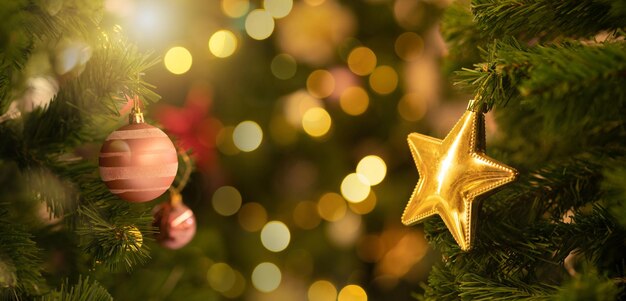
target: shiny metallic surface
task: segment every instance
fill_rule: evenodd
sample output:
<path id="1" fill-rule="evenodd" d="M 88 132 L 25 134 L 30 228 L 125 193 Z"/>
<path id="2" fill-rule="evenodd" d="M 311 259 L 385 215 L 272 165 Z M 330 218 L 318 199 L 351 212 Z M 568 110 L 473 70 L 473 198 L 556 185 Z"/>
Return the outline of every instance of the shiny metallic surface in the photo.
<path id="1" fill-rule="evenodd" d="M 412 225 L 421 221 L 425 218 L 436 214 L 440 216 L 462 250 L 467 251 L 472 247 L 476 218 L 480 197 L 484 197 L 486 193 L 514 180 L 517 176 L 517 171 L 486 156 L 485 147 L 484 114 L 468 110 L 443 140 L 412 132 L 408 137 L 408 141 L 419 175 L 419 179 L 415 189 L 403 213 L 402 222 L 406 225 Z"/>

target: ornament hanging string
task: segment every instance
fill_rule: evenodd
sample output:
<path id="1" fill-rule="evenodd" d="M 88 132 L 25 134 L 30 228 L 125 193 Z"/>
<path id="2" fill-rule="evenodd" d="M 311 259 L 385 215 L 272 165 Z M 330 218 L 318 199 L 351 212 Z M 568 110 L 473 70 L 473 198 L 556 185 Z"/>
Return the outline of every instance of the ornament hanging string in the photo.
<path id="1" fill-rule="evenodd" d="M 175 205 L 179 204 L 182 200 L 180 193 L 188 183 L 192 170 L 192 165 L 191 160 L 189 156 L 185 150 L 179 149 L 178 153 L 181 157 L 185 166 L 183 174 L 181 178 L 176 187 L 172 186 L 169 188 L 171 196 L 169 200 L 170 204 Z"/>

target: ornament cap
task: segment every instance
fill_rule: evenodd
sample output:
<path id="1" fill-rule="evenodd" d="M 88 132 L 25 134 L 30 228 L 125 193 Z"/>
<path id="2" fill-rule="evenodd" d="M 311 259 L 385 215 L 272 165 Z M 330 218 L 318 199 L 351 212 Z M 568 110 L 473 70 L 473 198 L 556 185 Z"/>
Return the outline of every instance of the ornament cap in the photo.
<path id="1" fill-rule="evenodd" d="M 137 124 L 144 123 L 144 118 L 143 113 L 142 113 L 140 108 L 137 107 L 132 109 L 130 114 L 129 115 L 129 124 Z"/>
<path id="2" fill-rule="evenodd" d="M 487 110 L 487 105 L 483 102 L 480 101 L 480 96 L 476 96 L 475 98 L 470 100 L 467 109 L 469 111 L 480 113 L 485 113 L 489 110 Z"/>

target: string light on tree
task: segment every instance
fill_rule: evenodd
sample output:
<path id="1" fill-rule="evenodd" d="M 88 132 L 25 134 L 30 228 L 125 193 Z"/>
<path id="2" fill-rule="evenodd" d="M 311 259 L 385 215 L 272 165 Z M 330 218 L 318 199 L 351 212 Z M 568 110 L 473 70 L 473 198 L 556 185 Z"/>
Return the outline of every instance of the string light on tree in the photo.
<path id="1" fill-rule="evenodd" d="M 192 62 L 192 56 L 190 52 L 185 48 L 180 46 L 175 46 L 177 47 L 170 48 L 165 55 L 164 59 L 164 63 L 167 70 L 174 74 L 178 75 L 186 73 L 191 68 Z"/>
<path id="2" fill-rule="evenodd" d="M 209 41 L 209 49 L 212 54 L 219 58 L 225 58 L 230 56 L 234 53 L 237 48 L 237 38 L 231 31 L 227 30 L 219 30 L 212 35 Z"/>

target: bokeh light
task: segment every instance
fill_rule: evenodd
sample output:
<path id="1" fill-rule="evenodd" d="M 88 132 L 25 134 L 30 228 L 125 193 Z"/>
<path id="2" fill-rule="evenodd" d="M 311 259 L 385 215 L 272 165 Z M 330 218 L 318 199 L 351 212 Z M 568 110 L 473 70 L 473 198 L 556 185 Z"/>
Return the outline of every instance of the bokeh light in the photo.
<path id="1" fill-rule="evenodd" d="M 286 119 L 291 125 L 295 127 L 300 128 L 302 124 L 302 120 L 304 115 L 309 109 L 322 106 L 322 102 L 320 100 L 313 97 L 307 92 L 302 90 L 299 90 L 295 92 L 288 95 L 285 102 L 284 111 Z"/>
<path id="2" fill-rule="evenodd" d="M 309 288 L 307 293 L 308 301 L 336 301 L 337 295 L 337 290 L 335 286 L 331 282 L 324 280 L 318 280 L 311 284 Z"/>
<path id="3" fill-rule="evenodd" d="M 250 8 L 249 0 L 222 0 L 221 7 L 224 14 L 232 18 L 238 18 L 244 15 L 248 12 L 249 6 Z"/>
<path id="4" fill-rule="evenodd" d="M 274 18 L 282 18 L 288 15 L 291 10 L 293 6 L 293 0 L 264 0 L 263 5 L 264 9 Z"/>
<path id="5" fill-rule="evenodd" d="M 320 137 L 325 135 L 329 130 L 331 126 L 332 121 L 330 116 L 326 110 L 322 108 L 316 107 L 317 108 L 312 108 L 306 111 L 302 119 L 302 126 L 305 132 L 311 136 L 316 137 Z"/>
<path id="6" fill-rule="evenodd" d="M 413 122 L 421 120 L 424 116 L 427 110 L 427 105 L 423 97 L 416 93 L 408 93 L 403 96 L 398 103 L 397 109 L 400 116 L 404 119 L 408 121 Z"/>
<path id="7" fill-rule="evenodd" d="M 207 273 L 207 279 L 211 288 L 219 292 L 225 292 L 231 289 L 235 283 L 236 279 L 236 275 L 232 268 L 228 264 L 224 263 L 214 263 L 209 269 Z"/>
<path id="8" fill-rule="evenodd" d="M 346 203 L 342 196 L 336 193 L 329 192 L 323 195 L 319 199 L 317 207 L 319 215 L 325 220 L 330 221 L 337 221 L 343 218 L 346 212 L 347 208 Z"/>
<path id="9" fill-rule="evenodd" d="M 235 275 L 235 281 L 231 288 L 221 293 L 226 297 L 232 299 L 233 299 L 237 298 L 241 296 L 245 290 L 246 286 L 246 280 L 244 276 L 238 271 L 237 270 L 233 270 L 233 271 Z"/>
<path id="10" fill-rule="evenodd" d="M 260 126 L 256 122 L 252 121 L 243 121 L 237 125 L 233 131 L 233 141 L 236 147 L 240 150 L 245 152 L 249 152 L 253 151 L 258 148 L 262 141 L 263 137 L 263 132 Z"/>
<path id="11" fill-rule="evenodd" d="M 309 5 L 313 6 L 317 6 L 322 4 L 327 0 L 306 0 L 303 2 L 305 2 Z"/>
<path id="12" fill-rule="evenodd" d="M 235 144 L 233 140 L 233 136 L 234 128 L 233 126 L 225 126 L 220 130 L 216 136 L 216 145 L 219 151 L 227 155 L 234 155 L 239 153 L 240 151 Z"/>
<path id="13" fill-rule="evenodd" d="M 361 235 L 362 225 L 362 217 L 349 211 L 339 220 L 328 224 L 327 223 L 326 233 L 330 241 L 337 246 L 341 248 L 350 248 L 354 245 L 357 240 Z"/>
<path id="14" fill-rule="evenodd" d="M 270 14 L 266 11 L 262 9 L 255 9 L 248 14 L 245 21 L 245 28 L 248 35 L 252 38 L 258 40 L 262 40 L 267 39 L 271 35 L 274 30 L 275 25 L 274 20 Z"/>
<path id="15" fill-rule="evenodd" d="M 386 165 L 383 159 L 377 156 L 373 155 L 369 155 L 361 159 L 358 164 L 356 170 L 358 174 L 365 176 L 369 182 L 369 185 L 373 186 L 379 184 L 385 178 L 387 169 Z"/>
<path id="16" fill-rule="evenodd" d="M 351 173 L 345 177 L 341 184 L 341 193 L 345 199 L 351 202 L 357 203 L 363 201 L 369 195 L 370 191 L 370 187 L 369 182 L 366 177 L 360 174 L 355 173 Z"/>
<path id="17" fill-rule="evenodd" d="M 394 91 L 398 84 L 398 75 L 394 69 L 388 66 L 378 66 L 369 77 L 369 82 L 372 89 L 379 94 L 383 95 L 388 94 Z"/>
<path id="18" fill-rule="evenodd" d="M 350 70 L 354 73 L 358 75 L 364 76 L 369 74 L 373 72 L 376 66 L 377 60 L 375 53 L 370 49 L 366 47 L 357 47 L 351 51 L 348 57 L 347 63 Z"/>
<path id="19" fill-rule="evenodd" d="M 314 71 L 308 76 L 306 84 L 308 92 L 313 96 L 319 98 L 325 98 L 331 95 L 335 88 L 335 80 L 333 76 L 329 71 L 320 69 Z"/>
<path id="20" fill-rule="evenodd" d="M 251 202 L 243 205 L 239 211 L 238 218 L 239 223 L 241 227 L 245 230 L 249 232 L 255 232 L 261 230 L 267 221 L 267 213 L 265 209 L 260 203 Z"/>
<path id="21" fill-rule="evenodd" d="M 274 252 L 278 252 L 282 251 L 287 248 L 289 244 L 291 236 L 288 227 L 283 223 L 279 221 L 269 221 L 263 228 L 260 235 L 263 246 L 270 251 Z"/>
<path id="22" fill-rule="evenodd" d="M 356 116 L 364 113 L 367 109 L 369 105 L 369 97 L 367 93 L 362 87 L 353 86 L 345 89 L 341 95 L 339 101 L 341 109 L 346 113 L 350 115 Z"/>
<path id="23" fill-rule="evenodd" d="M 229 216 L 235 214 L 239 209 L 241 205 L 242 201 L 241 195 L 237 189 L 231 186 L 224 186 L 217 189 L 214 193 L 212 199 L 212 204 L 215 211 L 219 214 L 225 216 Z"/>
<path id="24" fill-rule="evenodd" d="M 364 289 L 357 285 L 348 285 L 341 289 L 338 296 L 338 301 L 367 301 L 367 295 Z"/>
<path id="25" fill-rule="evenodd" d="M 396 54 L 402 59 L 406 61 L 412 61 L 418 58 L 421 54 L 423 50 L 424 46 L 424 42 L 422 38 L 417 34 L 413 32 L 405 32 L 400 35 L 396 40 L 394 46 Z"/>
<path id="26" fill-rule="evenodd" d="M 209 49 L 211 53 L 217 57 L 222 58 L 228 57 L 232 55 L 235 51 L 237 47 L 237 39 L 235 35 L 231 31 L 227 30 L 219 30 L 212 35 L 209 41 Z"/>
<path id="27" fill-rule="evenodd" d="M 368 196 L 362 201 L 357 203 L 349 202 L 348 205 L 351 211 L 358 214 L 363 215 L 370 213 L 376 206 L 377 200 L 376 193 L 372 190 L 370 190 L 370 192 Z"/>
<path id="28" fill-rule="evenodd" d="M 177 75 L 186 73 L 191 67 L 192 63 L 192 56 L 190 52 L 185 48 L 180 46 L 176 46 L 169 49 L 164 57 L 164 64 L 167 70 L 174 74 L 178 74 Z"/>
<path id="29" fill-rule="evenodd" d="M 280 285 L 282 278 L 282 274 L 279 268 L 275 264 L 268 262 L 263 262 L 255 267 L 252 273 L 252 283 L 255 288 L 262 292 L 268 293 L 274 291 Z"/>
<path id="30" fill-rule="evenodd" d="M 295 224 L 299 227 L 303 229 L 312 229 L 318 226 L 320 222 L 320 217 L 317 211 L 317 205 L 315 202 L 307 201 L 303 201 L 298 203 L 293 211 L 293 219 Z"/>
<path id="31" fill-rule="evenodd" d="M 287 54 L 278 54 L 273 58 L 270 66 L 272 74 L 279 79 L 285 80 L 293 77 L 297 70 L 297 64 L 295 60 L 291 55 Z"/>

